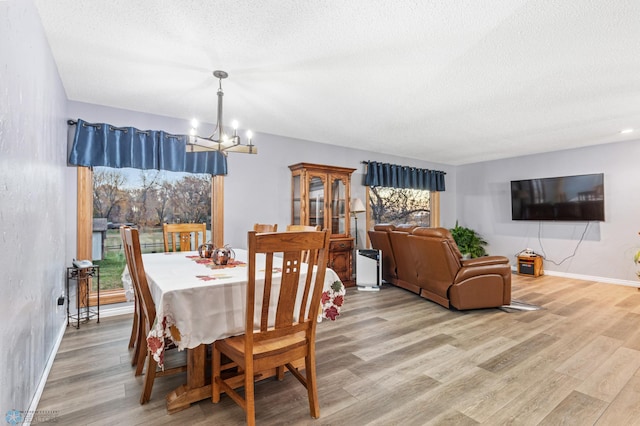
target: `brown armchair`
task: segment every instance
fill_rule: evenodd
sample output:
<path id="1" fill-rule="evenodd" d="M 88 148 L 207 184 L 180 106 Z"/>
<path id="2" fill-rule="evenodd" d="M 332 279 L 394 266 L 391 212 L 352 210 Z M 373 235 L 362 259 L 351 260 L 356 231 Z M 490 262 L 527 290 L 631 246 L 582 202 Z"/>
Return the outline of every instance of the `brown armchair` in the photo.
<path id="1" fill-rule="evenodd" d="M 417 279 L 416 283 L 421 287 L 420 295 L 446 307 L 452 306 L 459 310 L 496 307 L 511 304 L 511 269 L 508 258 L 501 256 L 487 256 L 468 260 L 464 260 L 450 232 L 445 228 L 416 228 L 406 239 L 408 247 L 413 254 Z"/>

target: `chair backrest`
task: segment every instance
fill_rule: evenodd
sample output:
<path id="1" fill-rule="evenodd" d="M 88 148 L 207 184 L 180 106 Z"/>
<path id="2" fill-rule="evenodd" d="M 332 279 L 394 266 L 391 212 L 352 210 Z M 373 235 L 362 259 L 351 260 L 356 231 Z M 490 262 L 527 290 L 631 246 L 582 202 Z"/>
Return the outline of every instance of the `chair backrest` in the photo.
<path id="1" fill-rule="evenodd" d="M 277 231 L 277 224 L 265 224 L 258 223 L 254 224 L 253 230 L 258 233 L 275 232 Z"/>
<path id="2" fill-rule="evenodd" d="M 287 225 L 286 231 L 288 232 L 307 231 L 318 231 L 322 230 L 320 225 L 315 226 L 307 225 Z"/>
<path id="3" fill-rule="evenodd" d="M 369 230 L 368 233 L 371 244 L 374 249 L 382 251 L 382 255 L 383 279 L 388 282 L 393 283 L 397 277 L 397 273 L 395 257 L 392 248 L 389 234 L 395 227 L 391 224 L 376 224 L 373 230 Z"/>
<path id="4" fill-rule="evenodd" d="M 130 226 L 122 225 L 119 229 L 122 242 L 123 246 L 123 251 L 124 253 L 127 266 L 130 270 L 131 266 L 130 264 L 129 266 L 129 259 L 128 246 L 126 245 L 125 236 L 125 229 L 130 228 Z"/>
<path id="5" fill-rule="evenodd" d="M 129 275 L 131 279 L 135 297 L 139 302 L 140 298 L 137 287 L 133 281 L 133 270 L 132 272 L 133 267 L 132 263 L 130 256 L 131 256 L 129 248 L 130 248 L 126 243 L 126 239 L 125 230 L 132 227 L 124 225 L 119 227 L 122 242 L 123 246 L 123 252 L 125 256 L 126 265 L 129 272 Z"/>
<path id="6" fill-rule="evenodd" d="M 206 243 L 206 223 L 199 224 L 193 223 L 167 224 L 165 223 L 163 226 L 164 252 L 174 251 L 188 251 L 197 250 L 200 244 Z M 192 235 L 194 238 L 195 245 L 191 246 Z"/>
<path id="7" fill-rule="evenodd" d="M 450 285 L 452 285 L 461 266 L 460 255 L 454 240 L 449 231 L 445 228 L 416 228 L 407 239 L 407 243 L 408 248 L 418 255 L 421 261 L 416 263 L 416 270 L 418 278 L 418 282 L 423 286 L 433 289 L 438 289 L 442 296 L 446 298 L 446 292 Z"/>
<path id="8" fill-rule="evenodd" d="M 389 234 L 391 246 L 394 254 L 397 270 L 398 279 L 410 284 L 415 284 L 416 278 L 416 263 L 414 259 L 414 254 L 405 242 L 407 238 L 416 227 L 412 225 L 398 225 Z"/>
<path id="9" fill-rule="evenodd" d="M 248 234 L 248 281 L 246 299 L 245 345 L 249 354 L 254 342 L 301 332 L 306 332 L 309 339 L 314 339 L 318 312 L 321 303 L 330 237 L 327 229 L 323 231 L 280 233 L 257 233 L 251 230 Z M 278 285 L 274 275 L 274 253 L 282 257 L 281 277 Z M 303 251 L 310 251 L 309 263 L 305 266 L 301 261 Z M 257 265 L 258 254 L 265 254 L 265 268 Z M 262 292 L 258 299 L 263 301 L 260 307 L 255 305 L 256 292 Z M 301 273 L 305 268 L 307 272 L 303 283 L 300 282 Z M 255 324 L 259 324 L 258 329 L 253 330 Z"/>
<path id="10" fill-rule="evenodd" d="M 421 227 L 413 230 L 413 235 L 418 235 L 444 239 L 448 242 L 448 245 L 453 252 L 455 258 L 459 260 L 463 258 L 463 256 L 458 247 L 456 242 L 451 233 L 447 228 L 440 227 L 430 228 L 425 227 Z"/>
<path id="11" fill-rule="evenodd" d="M 126 227 L 122 230 L 124 237 L 125 253 L 130 274 L 134 288 L 141 301 L 140 305 L 143 310 L 146 323 L 146 329 L 149 330 L 156 317 L 155 305 L 149 288 L 142 260 L 139 236 L 138 230 L 134 228 Z"/>
<path id="12" fill-rule="evenodd" d="M 321 225 L 314 226 L 308 225 L 287 225 L 286 232 L 304 232 L 321 231 Z M 305 251 L 302 255 L 303 262 L 309 263 L 309 259 L 310 253 L 309 251 Z"/>

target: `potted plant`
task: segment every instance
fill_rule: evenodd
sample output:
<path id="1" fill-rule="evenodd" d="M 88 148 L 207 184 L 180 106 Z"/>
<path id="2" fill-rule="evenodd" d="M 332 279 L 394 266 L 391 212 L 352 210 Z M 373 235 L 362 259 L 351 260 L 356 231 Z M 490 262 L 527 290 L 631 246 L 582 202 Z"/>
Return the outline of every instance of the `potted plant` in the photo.
<path id="1" fill-rule="evenodd" d="M 477 232 L 469 228 L 460 226 L 456 220 L 456 225 L 450 231 L 460 251 L 463 255 L 471 258 L 475 258 L 487 255 L 486 251 L 484 247 L 487 243 Z"/>

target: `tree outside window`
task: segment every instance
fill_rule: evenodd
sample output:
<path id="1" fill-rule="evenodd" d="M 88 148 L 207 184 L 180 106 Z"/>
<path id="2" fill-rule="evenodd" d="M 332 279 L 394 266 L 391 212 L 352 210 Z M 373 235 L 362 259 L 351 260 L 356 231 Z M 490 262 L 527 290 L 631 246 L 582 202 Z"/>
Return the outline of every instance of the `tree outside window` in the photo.
<path id="1" fill-rule="evenodd" d="M 425 190 L 407 189 L 383 187 L 369 187 L 369 200 L 371 212 L 371 218 L 374 224 L 384 223 L 388 223 L 396 225 L 403 224 L 410 224 L 425 227 L 430 226 L 431 220 L 431 212 L 430 191 Z"/>
<path id="2" fill-rule="evenodd" d="M 107 225 L 106 238 L 102 245 L 101 253 L 96 253 L 96 244 L 94 240 L 94 261 L 101 266 L 101 290 L 122 290 L 123 286 L 121 278 L 125 262 L 119 230 L 120 225 L 136 226 L 140 231 L 142 253 L 163 251 L 162 223 L 211 223 L 211 176 L 207 174 L 192 174 L 153 170 L 119 169 L 104 167 L 94 167 L 93 180 L 93 219 L 106 219 Z"/>

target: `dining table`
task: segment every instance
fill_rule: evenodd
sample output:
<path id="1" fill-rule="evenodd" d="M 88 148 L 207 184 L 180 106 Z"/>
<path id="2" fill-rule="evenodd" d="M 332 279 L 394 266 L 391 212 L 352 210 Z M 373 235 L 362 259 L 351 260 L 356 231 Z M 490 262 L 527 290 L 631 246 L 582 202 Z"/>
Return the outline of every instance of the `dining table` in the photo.
<path id="1" fill-rule="evenodd" d="M 245 321 L 246 289 L 248 283 L 247 250 L 234 249 L 235 256 L 225 265 L 216 265 L 211 258 L 201 258 L 197 251 L 142 254 L 142 259 L 151 294 L 156 307 L 156 319 L 147 337 L 147 343 L 150 353 L 162 368 L 164 364 L 164 352 L 167 340 L 177 346 L 178 350 L 187 350 L 187 381 L 166 396 L 167 412 L 172 413 L 188 408 L 193 403 L 211 396 L 210 378 L 206 374 L 207 346 L 217 340 L 245 333 Z M 323 284 L 322 303 L 318 320 L 336 320 L 344 303 L 345 287 L 333 270 L 327 267 Z M 256 262 L 257 271 L 256 286 L 260 285 L 264 278 L 264 255 L 258 254 Z M 274 256 L 274 284 L 279 279 L 282 259 Z M 303 265 L 301 269 L 301 283 L 307 272 Z M 259 276 L 262 271 L 262 281 Z"/>

